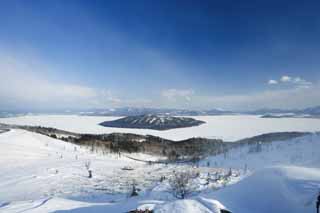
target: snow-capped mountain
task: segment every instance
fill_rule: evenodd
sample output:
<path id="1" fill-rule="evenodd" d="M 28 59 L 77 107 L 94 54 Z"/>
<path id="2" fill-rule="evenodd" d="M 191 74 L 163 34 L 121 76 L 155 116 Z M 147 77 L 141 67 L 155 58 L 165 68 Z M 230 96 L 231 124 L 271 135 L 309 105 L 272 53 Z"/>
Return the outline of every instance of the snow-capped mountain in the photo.
<path id="1" fill-rule="evenodd" d="M 106 127 L 132 128 L 146 129 L 165 130 L 176 128 L 188 127 L 201 125 L 202 124 L 206 122 L 198 120 L 191 118 L 183 117 L 161 116 L 156 115 L 152 114 L 148 114 L 146 115 L 130 116 L 111 121 L 106 121 L 99 124 Z"/>

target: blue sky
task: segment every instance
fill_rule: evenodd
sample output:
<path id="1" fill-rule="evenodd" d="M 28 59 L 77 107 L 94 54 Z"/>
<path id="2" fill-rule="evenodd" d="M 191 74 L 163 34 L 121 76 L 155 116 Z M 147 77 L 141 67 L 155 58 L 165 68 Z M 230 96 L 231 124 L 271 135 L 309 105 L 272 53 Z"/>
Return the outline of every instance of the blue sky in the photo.
<path id="1" fill-rule="evenodd" d="M 60 1 L 19 1 L 12 0 L 0 2 L 0 91 L 0 108 L 5 109 L 26 107 L 38 109 L 63 108 L 122 107 L 120 106 L 155 107 L 247 109 L 264 108 L 301 108 L 320 104 L 319 86 L 320 76 L 320 39 L 320 1 L 314 1 L 171 1 L 82 1 L 78 0 Z"/>

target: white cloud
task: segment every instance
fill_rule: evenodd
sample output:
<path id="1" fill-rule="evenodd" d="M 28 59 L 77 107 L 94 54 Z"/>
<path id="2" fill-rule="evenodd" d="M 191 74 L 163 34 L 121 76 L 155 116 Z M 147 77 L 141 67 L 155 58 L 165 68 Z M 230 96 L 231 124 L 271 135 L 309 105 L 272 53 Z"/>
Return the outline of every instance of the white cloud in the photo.
<path id="1" fill-rule="evenodd" d="M 63 82 L 56 82 L 48 77 L 47 74 L 50 67 L 33 58 L 28 60 L 18 57 L 6 54 L 0 53 L 0 108 L 48 108 L 52 109 L 57 108 L 73 108 L 92 107 L 102 103 L 97 103 L 97 100 L 104 100 L 104 103 L 108 102 L 110 104 L 117 102 L 119 102 L 119 100 L 111 95 L 111 92 L 73 83 Z"/>
<path id="2" fill-rule="evenodd" d="M 170 105 L 170 102 L 165 103 L 163 102 L 158 104 L 168 104 L 165 106 L 173 106 L 177 105 L 184 108 L 186 107 L 193 108 L 221 108 L 235 110 L 243 109 L 244 110 L 262 108 L 304 108 L 304 107 L 320 105 L 320 83 L 315 83 L 309 82 L 300 77 L 282 76 L 280 80 L 276 80 L 272 79 L 268 81 L 269 85 L 279 84 L 279 87 L 274 88 L 271 90 L 266 90 L 243 94 L 225 95 L 220 96 L 200 95 L 195 95 L 192 90 L 184 90 L 170 89 L 162 92 L 162 96 L 167 97 L 168 100 L 174 100 L 173 105 Z M 186 102 L 176 97 L 192 96 L 192 101 Z M 287 85 L 284 87 L 280 86 L 283 84 Z"/>
<path id="3" fill-rule="evenodd" d="M 283 75 L 279 80 L 280 81 L 274 80 L 269 80 L 268 83 L 269 85 L 283 83 L 281 84 L 286 84 L 288 86 L 290 85 L 294 87 L 300 87 L 307 88 L 311 87 L 313 83 L 306 80 L 300 77 L 292 77 L 287 75 Z"/>
<path id="4" fill-rule="evenodd" d="M 107 89 L 100 89 L 84 85 L 66 82 L 66 81 L 55 82 L 47 76 L 48 70 L 51 67 L 34 59 L 30 60 L 26 60 L 16 57 L 10 57 L 6 54 L 0 53 L 0 108 L 5 108 L 9 109 L 13 107 L 24 109 L 25 108 L 78 108 L 101 107 L 136 106 L 160 107 L 201 108 L 249 109 L 266 107 L 295 108 L 316 105 L 320 105 L 320 84 L 316 83 L 312 83 L 300 77 L 282 76 L 280 80 L 269 79 L 269 84 L 279 84 L 279 86 L 277 90 L 269 90 L 248 94 L 239 94 L 223 96 L 206 96 L 196 95 L 193 89 L 175 89 L 177 88 L 166 89 L 161 92 L 161 98 L 157 97 L 151 100 L 142 95 L 132 99 L 120 97 L 111 90 Z M 283 83 L 287 87 L 280 87 Z"/>
<path id="5" fill-rule="evenodd" d="M 220 107 L 218 108 L 233 109 L 241 109 L 248 110 L 246 109 L 267 108 L 304 108 L 304 107 L 320 105 L 320 93 L 317 91 L 320 91 L 320 84 L 319 84 L 308 87 L 296 87 L 288 89 L 270 90 L 263 91 L 249 94 L 242 94 L 222 96 L 206 96 L 194 97 L 193 100 L 196 105 L 193 107 L 211 108 Z"/>
<path id="6" fill-rule="evenodd" d="M 312 84 L 312 82 L 306 81 L 306 80 L 299 77 L 295 77 L 293 81 L 294 84 L 296 84 L 301 87 L 309 88 Z"/>
<path id="7" fill-rule="evenodd" d="M 281 77 L 280 81 L 283 82 L 289 82 L 293 79 L 289 76 L 285 75 Z"/>
<path id="8" fill-rule="evenodd" d="M 304 81 L 304 80 L 299 77 L 294 78 L 294 81 L 292 82 L 298 83 Z"/>
<path id="9" fill-rule="evenodd" d="M 112 90 L 102 90 L 99 95 L 99 97 L 101 97 L 104 102 L 105 100 L 108 104 L 110 102 L 113 103 L 121 103 L 122 101 L 122 100 L 114 95 L 111 91 Z"/>
<path id="10" fill-rule="evenodd" d="M 271 85 L 278 84 L 278 82 L 279 81 L 275 80 L 272 79 L 268 81 L 268 84 Z"/>
<path id="11" fill-rule="evenodd" d="M 187 101 L 191 101 L 191 97 L 194 93 L 195 92 L 191 89 L 166 89 L 161 92 L 161 95 L 169 100 L 173 101 L 177 101 L 177 100 L 182 98 L 183 99 Z"/>

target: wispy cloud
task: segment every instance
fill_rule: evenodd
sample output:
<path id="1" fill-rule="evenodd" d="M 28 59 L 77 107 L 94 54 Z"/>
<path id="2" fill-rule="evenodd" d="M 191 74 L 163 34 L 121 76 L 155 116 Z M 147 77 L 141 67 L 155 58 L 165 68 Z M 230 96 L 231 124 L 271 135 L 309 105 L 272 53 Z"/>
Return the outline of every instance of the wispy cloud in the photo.
<path id="1" fill-rule="evenodd" d="M 228 109 L 240 109 L 247 110 L 245 109 L 268 108 L 301 108 L 305 107 L 310 106 L 320 105 L 320 93 L 317 91 L 320 91 L 320 84 L 315 84 L 309 87 L 298 87 L 283 89 L 272 90 L 268 90 L 246 94 L 240 94 L 221 96 L 203 96 L 193 97 L 194 102 L 197 107 L 209 108 L 218 107 Z"/>
<path id="2" fill-rule="evenodd" d="M 311 106 L 320 105 L 320 83 L 315 83 L 309 82 L 299 77 L 283 76 L 277 80 L 272 79 L 268 81 L 268 85 L 280 85 L 273 88 L 249 93 L 226 95 L 217 95 L 215 96 L 198 94 L 194 94 L 193 90 L 183 90 L 171 89 L 162 91 L 162 96 L 167 98 L 167 99 L 175 104 L 183 107 L 184 106 L 192 108 L 221 108 L 233 110 L 244 110 L 262 108 L 301 108 Z M 186 102 L 184 97 L 192 97 L 192 101 Z M 163 102 L 158 104 L 166 104 L 171 107 L 170 102 Z"/>
<path id="3" fill-rule="evenodd" d="M 194 93 L 195 92 L 191 89 L 166 89 L 161 92 L 162 97 L 164 97 L 171 101 L 176 101 L 181 98 L 186 101 L 191 101 L 191 97 Z"/>
<path id="4" fill-rule="evenodd" d="M 286 85 L 286 86 L 290 85 L 294 87 L 302 87 L 307 88 L 313 85 L 313 83 L 304 79 L 300 77 L 294 77 L 287 75 L 282 75 L 279 80 L 276 80 L 272 79 L 268 81 L 268 84 L 271 85 L 275 85 L 277 84 L 282 85 Z"/>
<path id="5" fill-rule="evenodd" d="M 308 88 L 312 86 L 313 84 L 312 82 L 306 81 L 306 80 L 299 77 L 295 77 L 293 80 L 293 83 L 299 85 L 301 87 L 303 87 Z"/>
<path id="6" fill-rule="evenodd" d="M 97 105 L 96 100 L 104 100 L 104 103 L 108 102 L 110 104 L 121 101 L 113 96 L 109 90 L 100 90 L 89 86 L 65 82 L 57 82 L 47 76 L 48 71 L 51 67 L 34 58 L 21 58 L 15 55 L 0 53 L 0 108 L 72 108 L 91 107 Z"/>
<path id="7" fill-rule="evenodd" d="M 320 84 L 310 82 L 300 77 L 293 77 L 286 74 L 278 79 L 272 79 L 268 81 L 269 85 L 275 86 L 271 89 L 249 93 L 216 96 L 197 94 L 190 88 L 181 89 L 175 88 L 171 88 L 160 91 L 160 96 L 149 97 L 145 95 L 140 95 L 130 98 L 126 98 L 108 88 L 98 88 L 86 85 L 71 83 L 67 81 L 62 81 L 56 82 L 48 77 L 48 70 L 53 68 L 35 59 L 26 60 L 6 54 L 0 54 L 0 108 L 47 108 L 45 109 L 65 108 L 114 107 L 128 106 L 165 107 L 198 108 L 214 108 L 237 109 L 251 109 L 265 107 L 272 107 L 287 108 L 302 107 L 316 105 L 320 105 Z"/>

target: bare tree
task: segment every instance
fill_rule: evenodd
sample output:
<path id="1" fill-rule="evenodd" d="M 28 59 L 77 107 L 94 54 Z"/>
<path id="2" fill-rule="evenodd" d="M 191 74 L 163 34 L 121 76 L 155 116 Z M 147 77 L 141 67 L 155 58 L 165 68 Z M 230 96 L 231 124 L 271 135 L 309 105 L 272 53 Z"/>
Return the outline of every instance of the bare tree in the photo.
<path id="1" fill-rule="evenodd" d="M 92 178 L 91 162 L 90 159 L 89 161 L 88 159 L 85 163 L 85 166 L 88 172 L 88 178 Z"/>
<path id="2" fill-rule="evenodd" d="M 231 177 L 233 174 L 232 168 L 231 167 L 226 175 L 226 177 Z"/>
<path id="3" fill-rule="evenodd" d="M 172 192 L 175 197 L 179 199 L 184 199 L 185 197 L 186 196 L 190 194 L 195 190 L 195 186 L 193 183 L 193 179 L 197 178 L 196 177 L 196 174 L 193 172 L 190 171 L 186 172 L 174 172 L 174 173 L 173 177 L 169 180 L 169 183 L 171 187 Z"/>

